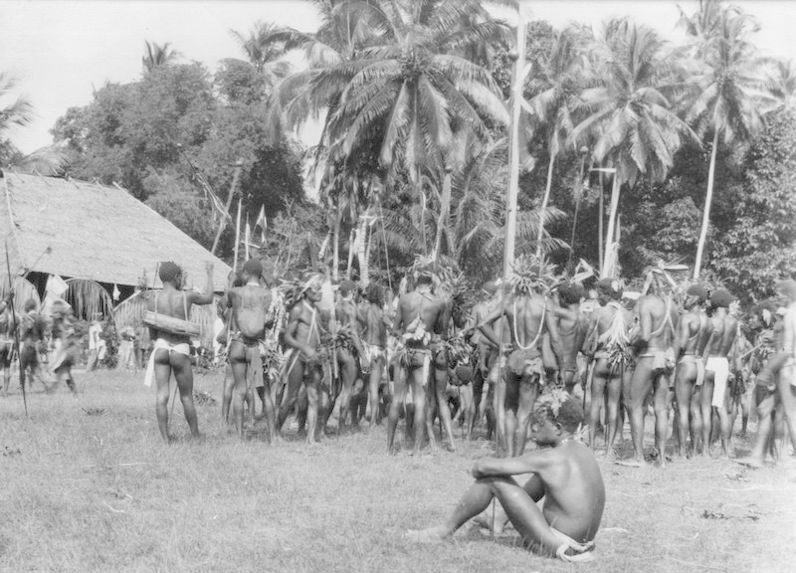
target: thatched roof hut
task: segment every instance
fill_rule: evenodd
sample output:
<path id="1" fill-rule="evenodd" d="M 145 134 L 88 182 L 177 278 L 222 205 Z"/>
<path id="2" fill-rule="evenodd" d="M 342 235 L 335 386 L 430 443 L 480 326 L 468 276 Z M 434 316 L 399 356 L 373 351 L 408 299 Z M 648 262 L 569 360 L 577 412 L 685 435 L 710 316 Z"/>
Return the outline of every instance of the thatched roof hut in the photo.
<path id="1" fill-rule="evenodd" d="M 157 261 L 172 260 L 181 265 L 186 273 L 188 285 L 204 288 L 206 261 L 214 262 L 214 289 L 220 292 L 224 290 L 230 268 L 170 222 L 121 188 L 74 180 L 21 174 L 0 170 L 0 228 L 8 245 L 13 275 L 27 271 L 58 275 L 64 278 L 84 279 L 129 289 L 128 296 L 145 275 L 149 287 L 160 287 L 154 276 Z"/>
<path id="2" fill-rule="evenodd" d="M 51 274 L 67 279 L 70 288 L 65 297 L 74 304 L 90 297 L 93 302 L 85 304 L 86 314 L 96 310 L 107 314 L 113 289 L 118 288 L 121 300 L 129 298 L 145 278 L 147 287 L 158 288 L 162 286 L 156 276 L 156 266 L 159 261 L 172 260 L 181 266 L 186 274 L 187 285 L 205 289 L 205 262 L 214 262 L 214 290 L 222 293 L 231 268 L 163 217 L 119 187 L 74 180 L 22 174 L 0 170 L 0 240 L 8 245 L 12 274 L 17 285 L 24 274 L 42 295 L 47 278 Z M 213 306 L 194 310 L 197 322 L 207 323 L 215 314 Z M 8 289 L 6 265 L 3 259 L 0 274 L 0 296 Z M 32 294 L 15 288 L 18 306 Z M 102 296 L 91 296 L 92 291 Z"/>

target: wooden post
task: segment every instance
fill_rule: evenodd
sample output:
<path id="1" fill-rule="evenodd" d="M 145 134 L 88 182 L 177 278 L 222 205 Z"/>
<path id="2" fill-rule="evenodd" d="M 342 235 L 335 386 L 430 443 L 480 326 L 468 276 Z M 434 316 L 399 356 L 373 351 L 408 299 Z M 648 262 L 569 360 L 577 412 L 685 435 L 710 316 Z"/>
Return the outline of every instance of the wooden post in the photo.
<path id="1" fill-rule="evenodd" d="M 526 27 L 524 2 L 520 1 L 518 5 L 518 18 L 515 48 L 517 52 L 517 58 L 515 62 L 511 102 L 511 116 L 509 146 L 509 184 L 506 197 L 506 229 L 505 233 L 503 274 L 506 279 L 510 278 L 515 257 L 518 185 L 519 179 L 519 133 L 521 114 L 521 103 L 523 96 L 523 79 L 525 64 L 526 36 Z"/>

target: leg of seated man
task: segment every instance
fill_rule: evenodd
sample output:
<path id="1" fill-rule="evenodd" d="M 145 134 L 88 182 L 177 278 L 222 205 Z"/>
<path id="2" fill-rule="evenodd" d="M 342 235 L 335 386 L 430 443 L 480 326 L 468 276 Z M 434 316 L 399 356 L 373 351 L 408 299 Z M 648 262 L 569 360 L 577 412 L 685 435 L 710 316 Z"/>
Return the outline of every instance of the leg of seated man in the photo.
<path id="1" fill-rule="evenodd" d="M 544 555 L 554 556 L 561 545 L 561 538 L 548 524 L 541 510 L 526 489 L 517 484 L 513 479 L 502 477 L 480 478 L 467 490 L 451 515 L 443 525 L 411 534 L 412 538 L 421 541 L 447 538 L 470 519 L 478 515 L 488 507 L 493 498 L 497 498 L 515 529 L 519 532 L 525 542 L 529 544 L 534 551 Z"/>

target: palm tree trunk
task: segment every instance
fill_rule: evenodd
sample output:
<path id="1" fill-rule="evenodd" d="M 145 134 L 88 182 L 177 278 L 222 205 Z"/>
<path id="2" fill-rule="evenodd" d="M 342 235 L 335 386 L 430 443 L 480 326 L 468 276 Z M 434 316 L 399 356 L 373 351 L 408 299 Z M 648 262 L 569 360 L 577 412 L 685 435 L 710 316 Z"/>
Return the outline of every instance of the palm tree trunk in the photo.
<path id="1" fill-rule="evenodd" d="M 340 238 L 341 216 L 341 212 L 339 200 L 338 199 L 333 230 L 333 250 L 332 273 L 333 279 L 336 283 L 339 279 L 339 244 Z"/>
<path id="2" fill-rule="evenodd" d="M 604 256 L 603 256 L 604 220 L 604 176 L 602 170 L 599 175 L 599 180 L 600 190 L 598 206 L 598 257 L 600 269 L 600 275 L 602 276 Z"/>
<path id="3" fill-rule="evenodd" d="M 614 236 L 620 189 L 620 184 L 618 170 L 614 174 L 611 198 L 610 211 L 606 236 L 605 249 L 603 268 L 603 272 L 612 274 L 615 267 L 614 252 L 613 254 L 615 238 Z M 610 268 L 608 263 L 612 261 Z"/>
<path id="4" fill-rule="evenodd" d="M 366 247 L 366 238 L 368 230 L 367 220 L 361 216 L 356 240 L 357 250 L 357 256 L 359 261 L 360 273 L 360 284 L 364 287 L 368 286 L 369 278 L 369 264 Z"/>
<path id="5" fill-rule="evenodd" d="M 714 132 L 713 145 L 710 162 L 706 198 L 703 213 L 703 218 L 697 250 L 693 277 L 696 281 L 699 277 L 709 223 L 710 210 L 712 202 L 716 159 L 718 142 L 719 131 L 717 127 Z"/>
<path id="6" fill-rule="evenodd" d="M 544 230 L 545 213 L 548 203 L 551 189 L 553 170 L 556 157 L 555 154 L 551 154 L 549 162 L 547 177 L 546 187 L 540 212 L 536 246 L 536 258 L 540 260 L 541 256 L 542 239 Z"/>
<path id="7" fill-rule="evenodd" d="M 449 216 L 451 196 L 451 175 L 449 171 L 444 175 L 443 181 L 443 185 L 440 204 L 440 212 L 437 225 L 434 250 L 432 255 L 434 260 L 437 260 L 440 253 L 442 239 L 443 229 L 447 229 L 447 223 Z M 450 232 L 447 237 L 450 239 Z"/>

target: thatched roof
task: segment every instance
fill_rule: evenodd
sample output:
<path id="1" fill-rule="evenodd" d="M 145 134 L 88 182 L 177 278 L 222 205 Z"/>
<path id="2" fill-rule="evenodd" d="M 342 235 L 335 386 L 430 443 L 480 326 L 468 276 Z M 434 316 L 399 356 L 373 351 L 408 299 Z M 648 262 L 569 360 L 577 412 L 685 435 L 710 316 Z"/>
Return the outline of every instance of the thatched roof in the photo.
<path id="1" fill-rule="evenodd" d="M 8 243 L 13 274 L 26 270 L 134 287 L 145 273 L 151 287 L 157 261 L 172 260 L 182 266 L 187 275 L 187 283 L 203 289 L 206 275 L 204 268 L 207 261 L 214 262 L 214 291 L 223 291 L 231 268 L 170 222 L 121 188 L 80 181 L 31 175 L 2 171 L 0 181 L 0 229 Z M 49 245 L 51 251 L 40 258 Z M 154 286 L 161 286 L 158 279 Z"/>

